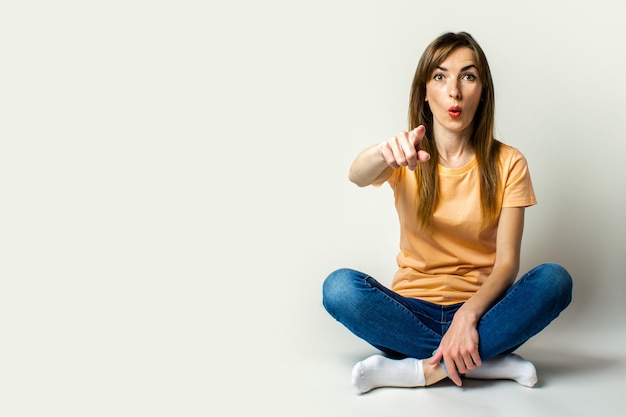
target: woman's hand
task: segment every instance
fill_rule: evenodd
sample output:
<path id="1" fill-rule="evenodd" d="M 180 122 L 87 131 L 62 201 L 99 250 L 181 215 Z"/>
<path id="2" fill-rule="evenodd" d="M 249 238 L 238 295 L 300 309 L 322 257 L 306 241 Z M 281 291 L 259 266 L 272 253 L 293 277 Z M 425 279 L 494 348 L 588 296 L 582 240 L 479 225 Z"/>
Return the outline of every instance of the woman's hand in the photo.
<path id="1" fill-rule="evenodd" d="M 425 133 L 425 127 L 421 125 L 409 132 L 401 132 L 394 137 L 386 141 L 370 146 L 360 153 L 350 167 L 349 180 L 361 187 L 376 183 L 379 184 L 385 181 L 392 174 L 393 170 L 401 166 L 405 166 L 412 170 L 416 168 L 418 163 L 426 161 L 430 159 L 430 155 L 426 152 L 418 149 L 419 144 L 423 138 Z"/>
<path id="2" fill-rule="evenodd" d="M 379 144 L 379 150 L 387 165 L 394 169 L 405 166 L 412 170 L 416 169 L 418 162 L 423 162 L 430 159 L 430 155 L 426 152 L 418 148 L 420 143 L 424 136 L 425 132 L 425 127 L 421 125 L 409 132 L 401 132 L 392 138 Z"/>
<path id="3" fill-rule="evenodd" d="M 478 349 L 479 345 L 479 335 L 476 327 L 477 321 L 469 316 L 464 314 L 461 308 L 455 316 L 449 329 L 443 337 L 438 349 L 430 362 L 433 365 L 440 362 L 443 358 L 449 378 L 458 386 L 462 385 L 460 374 L 464 374 L 478 367 L 482 364 Z"/>

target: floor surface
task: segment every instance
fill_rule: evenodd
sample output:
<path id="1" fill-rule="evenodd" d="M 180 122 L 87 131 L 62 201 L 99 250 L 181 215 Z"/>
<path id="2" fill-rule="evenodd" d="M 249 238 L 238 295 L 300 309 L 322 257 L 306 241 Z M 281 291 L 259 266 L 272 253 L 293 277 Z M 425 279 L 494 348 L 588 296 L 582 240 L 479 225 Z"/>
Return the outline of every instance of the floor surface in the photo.
<path id="1" fill-rule="evenodd" d="M 321 319 L 313 332 L 321 336 L 322 328 L 326 330 L 326 338 L 306 337 L 298 349 L 302 354 L 286 375 L 293 383 L 288 395 L 288 415 L 309 416 L 434 416 L 505 416 L 509 417 L 536 416 L 623 416 L 626 403 L 624 375 L 626 371 L 626 353 L 623 348 L 623 332 L 610 335 L 607 331 L 587 329 L 587 336 L 573 332 L 571 326 L 551 326 L 516 352 L 534 363 L 538 371 L 539 383 L 533 388 L 526 388 L 512 381 L 465 380 L 462 389 L 445 380 L 429 388 L 381 388 L 362 395 L 354 394 L 350 384 L 351 367 L 361 359 L 377 352 L 348 333 L 331 320 Z M 594 352 L 580 338 L 605 341 Z M 308 350 L 302 346 L 308 342 Z"/>

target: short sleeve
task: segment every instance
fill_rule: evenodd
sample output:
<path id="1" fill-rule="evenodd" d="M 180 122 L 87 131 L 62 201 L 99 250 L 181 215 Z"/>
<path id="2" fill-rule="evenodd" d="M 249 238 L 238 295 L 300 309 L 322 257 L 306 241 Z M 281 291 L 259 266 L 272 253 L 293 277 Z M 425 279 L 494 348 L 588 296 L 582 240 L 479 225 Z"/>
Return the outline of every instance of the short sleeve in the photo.
<path id="1" fill-rule="evenodd" d="M 502 207 L 526 207 L 534 205 L 537 203 L 527 162 L 523 154 L 518 150 L 514 148 L 509 148 L 503 153 L 504 159 L 502 162 L 504 185 Z"/>

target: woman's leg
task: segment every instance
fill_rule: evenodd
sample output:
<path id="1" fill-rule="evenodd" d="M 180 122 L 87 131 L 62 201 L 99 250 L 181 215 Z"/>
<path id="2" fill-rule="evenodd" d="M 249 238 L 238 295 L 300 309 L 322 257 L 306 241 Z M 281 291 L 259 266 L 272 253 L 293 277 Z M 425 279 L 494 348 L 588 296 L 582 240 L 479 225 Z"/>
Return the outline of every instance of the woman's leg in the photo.
<path id="1" fill-rule="evenodd" d="M 427 316 L 434 317 L 427 303 L 403 297 L 382 286 L 369 276 L 352 270 L 342 269 L 330 275 L 324 283 L 324 305 L 329 313 L 354 333 L 387 354 L 398 354 L 410 357 L 402 361 L 392 361 L 379 355 L 375 355 L 358 364 L 353 371 L 353 383 L 360 393 L 381 386 L 414 386 L 416 368 L 422 373 L 420 385 L 431 385 L 447 377 L 445 370 L 439 365 L 430 365 L 428 360 L 416 361 L 412 358 L 427 358 L 438 346 L 442 336 L 436 331 L 438 323 Z M 513 379 L 523 385 L 533 386 L 536 381 L 534 366 L 516 355 L 503 355 L 511 352 L 544 328 L 564 310 L 571 301 L 572 281 L 568 272 L 558 264 L 544 264 L 530 271 L 516 282 L 499 302 L 486 313 L 479 323 L 480 349 L 483 366 L 470 372 L 467 377 L 483 379 Z M 409 378 L 396 376 L 411 374 Z"/>
<path id="2" fill-rule="evenodd" d="M 353 385 L 358 393 L 364 393 L 376 388 L 385 386 L 404 387 L 413 387 L 431 385 L 448 376 L 439 364 L 431 365 L 424 358 L 428 358 L 437 347 L 442 336 L 425 324 L 429 324 L 434 328 L 441 327 L 441 323 L 428 318 L 429 314 L 434 312 L 433 306 L 421 301 L 403 297 L 383 286 L 367 275 L 350 269 L 341 269 L 328 276 L 323 287 L 323 304 L 329 313 L 356 335 L 391 356 L 408 356 L 403 360 L 394 360 L 378 355 L 374 355 L 356 364 L 352 373 Z"/>
<path id="3" fill-rule="evenodd" d="M 501 354 L 511 352 L 542 330 L 551 322 L 569 305 L 572 295 L 572 280 L 570 274 L 560 265 L 553 263 L 545 263 L 531 270 L 511 286 L 502 299 L 491 308 L 481 319 L 478 326 L 480 341 L 480 355 L 483 360 L 487 360 Z"/>
<path id="4" fill-rule="evenodd" d="M 414 311 L 420 308 L 420 303 L 425 304 L 419 300 L 405 298 L 383 286 L 370 276 L 350 269 L 341 269 L 330 274 L 323 284 L 323 305 L 330 314 L 357 336 L 379 349 L 389 356 L 406 356 L 421 359 L 430 357 L 437 348 L 441 340 L 441 336 L 425 324 L 428 315 L 427 306 L 420 312 Z"/>
<path id="5" fill-rule="evenodd" d="M 469 372 L 465 377 L 480 379 L 512 379 L 525 386 L 532 387 L 538 381 L 534 365 L 520 357 L 511 353 L 533 336 L 540 332 L 570 304 L 572 293 L 572 280 L 570 275 L 562 266 L 552 263 L 547 263 L 534 268 L 514 283 L 501 300 L 485 314 L 479 323 L 480 353 L 484 365 Z"/>

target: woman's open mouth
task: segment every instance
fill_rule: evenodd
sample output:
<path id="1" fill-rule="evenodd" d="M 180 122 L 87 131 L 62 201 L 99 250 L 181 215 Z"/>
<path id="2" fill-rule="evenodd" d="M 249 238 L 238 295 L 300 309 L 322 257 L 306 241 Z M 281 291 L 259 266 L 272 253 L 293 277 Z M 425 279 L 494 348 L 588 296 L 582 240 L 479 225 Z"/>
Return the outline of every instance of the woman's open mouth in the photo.
<path id="1" fill-rule="evenodd" d="M 448 109 L 448 113 L 450 117 L 455 119 L 459 117 L 461 117 L 460 116 L 462 112 L 461 108 L 458 106 L 453 106 Z"/>

